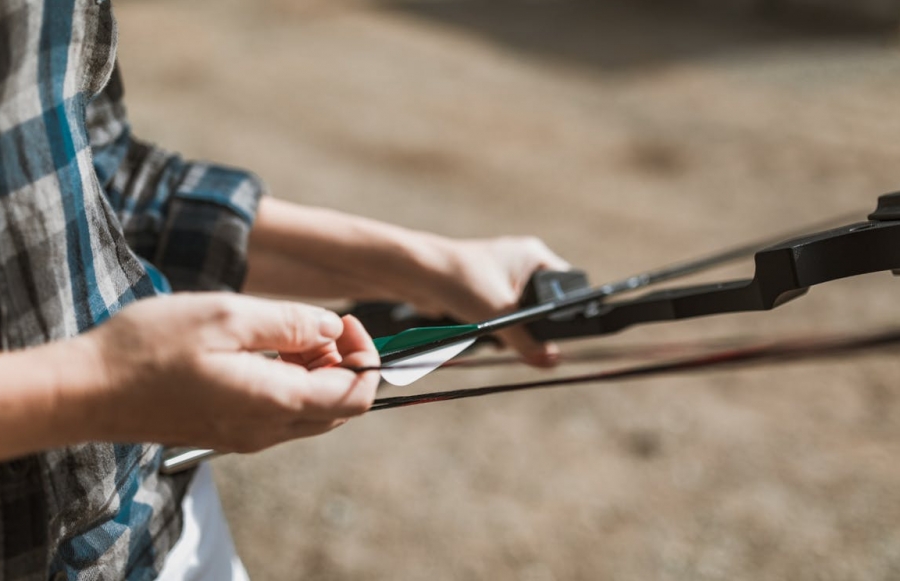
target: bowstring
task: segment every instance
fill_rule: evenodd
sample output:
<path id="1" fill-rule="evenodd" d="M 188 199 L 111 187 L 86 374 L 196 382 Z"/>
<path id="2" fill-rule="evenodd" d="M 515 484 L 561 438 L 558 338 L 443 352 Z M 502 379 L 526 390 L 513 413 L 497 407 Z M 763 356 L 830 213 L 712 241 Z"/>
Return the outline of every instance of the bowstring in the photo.
<path id="1" fill-rule="evenodd" d="M 421 404 L 482 396 L 499 393 L 591 383 L 601 383 L 689 371 L 750 366 L 766 363 L 774 363 L 848 356 L 853 354 L 899 346 L 900 342 L 900 327 L 870 333 L 832 336 L 825 338 L 787 340 L 726 349 L 679 359 L 627 367 L 594 373 L 542 380 L 459 389 L 402 396 L 387 397 L 376 399 L 369 411 L 374 411 Z"/>

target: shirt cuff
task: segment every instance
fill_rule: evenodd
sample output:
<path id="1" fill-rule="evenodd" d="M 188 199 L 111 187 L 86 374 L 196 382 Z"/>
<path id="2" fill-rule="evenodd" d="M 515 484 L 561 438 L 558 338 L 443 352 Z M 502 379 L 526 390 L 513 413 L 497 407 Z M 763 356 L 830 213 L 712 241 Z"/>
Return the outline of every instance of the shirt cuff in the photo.
<path id="1" fill-rule="evenodd" d="M 261 197 L 266 190 L 258 177 L 251 173 L 227 167 L 203 163 L 190 163 L 167 207 L 165 222 L 153 262 L 164 274 L 175 291 L 194 290 L 208 291 L 219 290 L 238 291 L 242 287 L 246 273 L 248 239 Z"/>

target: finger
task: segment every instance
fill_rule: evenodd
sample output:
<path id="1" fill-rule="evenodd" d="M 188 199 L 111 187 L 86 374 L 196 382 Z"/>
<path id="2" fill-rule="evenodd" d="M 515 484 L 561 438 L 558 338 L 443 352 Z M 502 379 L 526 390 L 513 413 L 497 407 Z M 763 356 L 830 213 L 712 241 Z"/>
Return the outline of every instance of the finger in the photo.
<path id="1" fill-rule="evenodd" d="M 342 369 L 321 369 L 312 373 L 312 380 L 317 387 L 306 404 L 308 409 L 319 417 L 346 417 L 365 413 L 371 407 L 380 378 L 377 371 L 358 373 Z M 380 363 L 380 358 L 370 336 L 358 319 L 351 315 L 343 316 L 344 333 L 336 341 L 337 350 L 341 354 L 344 365 L 355 367 L 377 367 Z"/>
<path id="2" fill-rule="evenodd" d="M 263 396 L 273 402 L 272 413 L 288 412 L 297 421 L 323 422 L 360 415 L 369 409 L 373 400 L 379 377 L 376 371 L 358 374 L 350 370 L 337 367 L 325 367 L 310 371 L 295 364 L 258 357 L 242 362 L 243 375 L 253 378 L 254 391 L 257 397 Z M 230 368 L 236 356 L 230 355 L 221 368 Z"/>
<path id="3" fill-rule="evenodd" d="M 302 392 L 303 419 L 322 421 L 351 417 L 363 414 L 371 407 L 379 381 L 379 374 L 374 371 L 359 373 L 346 369 L 335 367 L 317 369 L 310 372 L 307 387 Z"/>
<path id="4" fill-rule="evenodd" d="M 312 370 L 320 368 L 334 366 L 339 364 L 342 362 L 342 358 L 340 354 L 334 351 L 327 352 L 307 364 L 307 369 Z"/>
<path id="5" fill-rule="evenodd" d="M 283 352 L 279 354 L 282 360 L 299 365 L 311 370 L 316 368 L 339 364 L 342 358 L 334 343 L 330 343 L 321 347 L 306 352 L 296 353 L 291 353 Z"/>
<path id="6" fill-rule="evenodd" d="M 310 422 L 300 421 L 289 427 L 288 432 L 288 439 L 295 439 L 316 436 L 329 432 L 343 425 L 349 421 L 347 418 L 340 419 L 322 422 Z"/>
<path id="7" fill-rule="evenodd" d="M 505 345 L 517 351 L 528 364 L 538 367 L 553 367 L 559 362 L 559 349 L 554 343 L 542 343 L 537 341 L 529 335 L 524 328 L 513 328 L 496 333 Z"/>
<path id="8" fill-rule="evenodd" d="M 299 353 L 322 347 L 340 336 L 343 330 L 343 324 L 337 315 L 319 307 L 286 301 L 279 301 L 240 296 L 221 295 L 216 298 L 214 304 L 210 306 L 210 316 L 213 326 L 223 329 L 225 333 L 237 341 L 237 348 L 248 350 L 275 350 L 281 352 Z"/>
<path id="9" fill-rule="evenodd" d="M 308 371 L 302 366 L 245 352 L 232 354 L 222 353 L 213 357 L 215 369 L 221 373 L 224 380 L 234 383 L 224 398 L 212 402 L 248 419 L 254 417 L 277 432 L 278 426 L 300 422 L 331 422 L 362 414 L 371 407 L 378 381 L 378 373 L 356 374 L 350 370 L 334 367 Z M 259 435 L 264 438 L 268 430 L 263 430 Z"/>
<path id="10" fill-rule="evenodd" d="M 370 336 L 360 321 L 351 315 L 345 315 L 342 320 L 344 327 L 344 332 L 336 342 L 337 349 L 342 356 L 345 365 L 355 367 L 377 367 L 380 363 L 380 358 Z"/>

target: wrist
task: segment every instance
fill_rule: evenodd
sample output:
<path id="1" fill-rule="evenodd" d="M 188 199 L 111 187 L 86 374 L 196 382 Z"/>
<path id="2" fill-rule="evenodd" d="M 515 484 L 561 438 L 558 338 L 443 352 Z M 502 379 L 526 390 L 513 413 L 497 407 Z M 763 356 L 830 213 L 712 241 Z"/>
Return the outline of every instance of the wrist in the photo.
<path id="1" fill-rule="evenodd" d="M 429 302 L 446 291 L 455 280 L 455 275 L 459 270 L 460 261 L 457 245 L 452 239 L 429 233 L 407 230 L 397 235 L 394 241 L 394 246 L 385 253 L 393 263 L 392 268 L 382 270 L 380 281 L 393 300 L 420 302 Z"/>
<path id="2" fill-rule="evenodd" d="M 88 441 L 112 439 L 111 426 L 111 397 L 114 392 L 107 363 L 94 333 L 90 333 L 65 341 L 52 344 L 48 364 L 54 375 L 50 388 L 52 394 L 51 415 L 60 444 L 64 445 Z"/>
<path id="3" fill-rule="evenodd" d="M 80 338 L 56 342 L 46 345 L 0 355 L 0 376 L 13 379 L 0 393 L 0 460 L 12 458 L 39 451 L 95 439 L 96 432 L 92 429 L 96 411 L 95 403 L 104 391 L 103 369 L 95 364 L 96 357 L 86 342 Z"/>

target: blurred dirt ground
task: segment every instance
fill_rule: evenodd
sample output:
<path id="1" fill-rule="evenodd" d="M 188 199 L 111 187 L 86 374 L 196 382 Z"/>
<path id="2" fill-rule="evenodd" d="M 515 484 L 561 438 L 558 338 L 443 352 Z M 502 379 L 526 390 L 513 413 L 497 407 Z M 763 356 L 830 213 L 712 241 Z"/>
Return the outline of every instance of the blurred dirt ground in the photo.
<path id="1" fill-rule="evenodd" d="M 193 156 L 254 168 L 279 196 L 457 236 L 535 233 L 599 282 L 851 211 L 868 214 L 878 194 L 900 187 L 900 56 L 894 34 L 839 26 L 808 27 L 656 3 L 617 1 L 419 1 L 415 2 L 166 0 L 119 3 L 120 55 L 131 114 L 138 134 Z M 877 580 L 900 579 L 900 353 L 836 361 L 516 394 L 371 414 L 323 438 L 288 444 L 255 456 L 222 458 L 213 464 L 239 550 L 255 580 L 582 579 Z M 744 335 L 766 336 L 868 329 L 900 320 L 900 282 L 881 274 L 826 285 L 777 311 L 644 327 L 602 340 L 611 345 Z M 502 368 L 435 375 L 426 388 L 450 388 L 540 376 L 542 371 Z M 747 264 L 714 276 L 746 275 Z"/>

